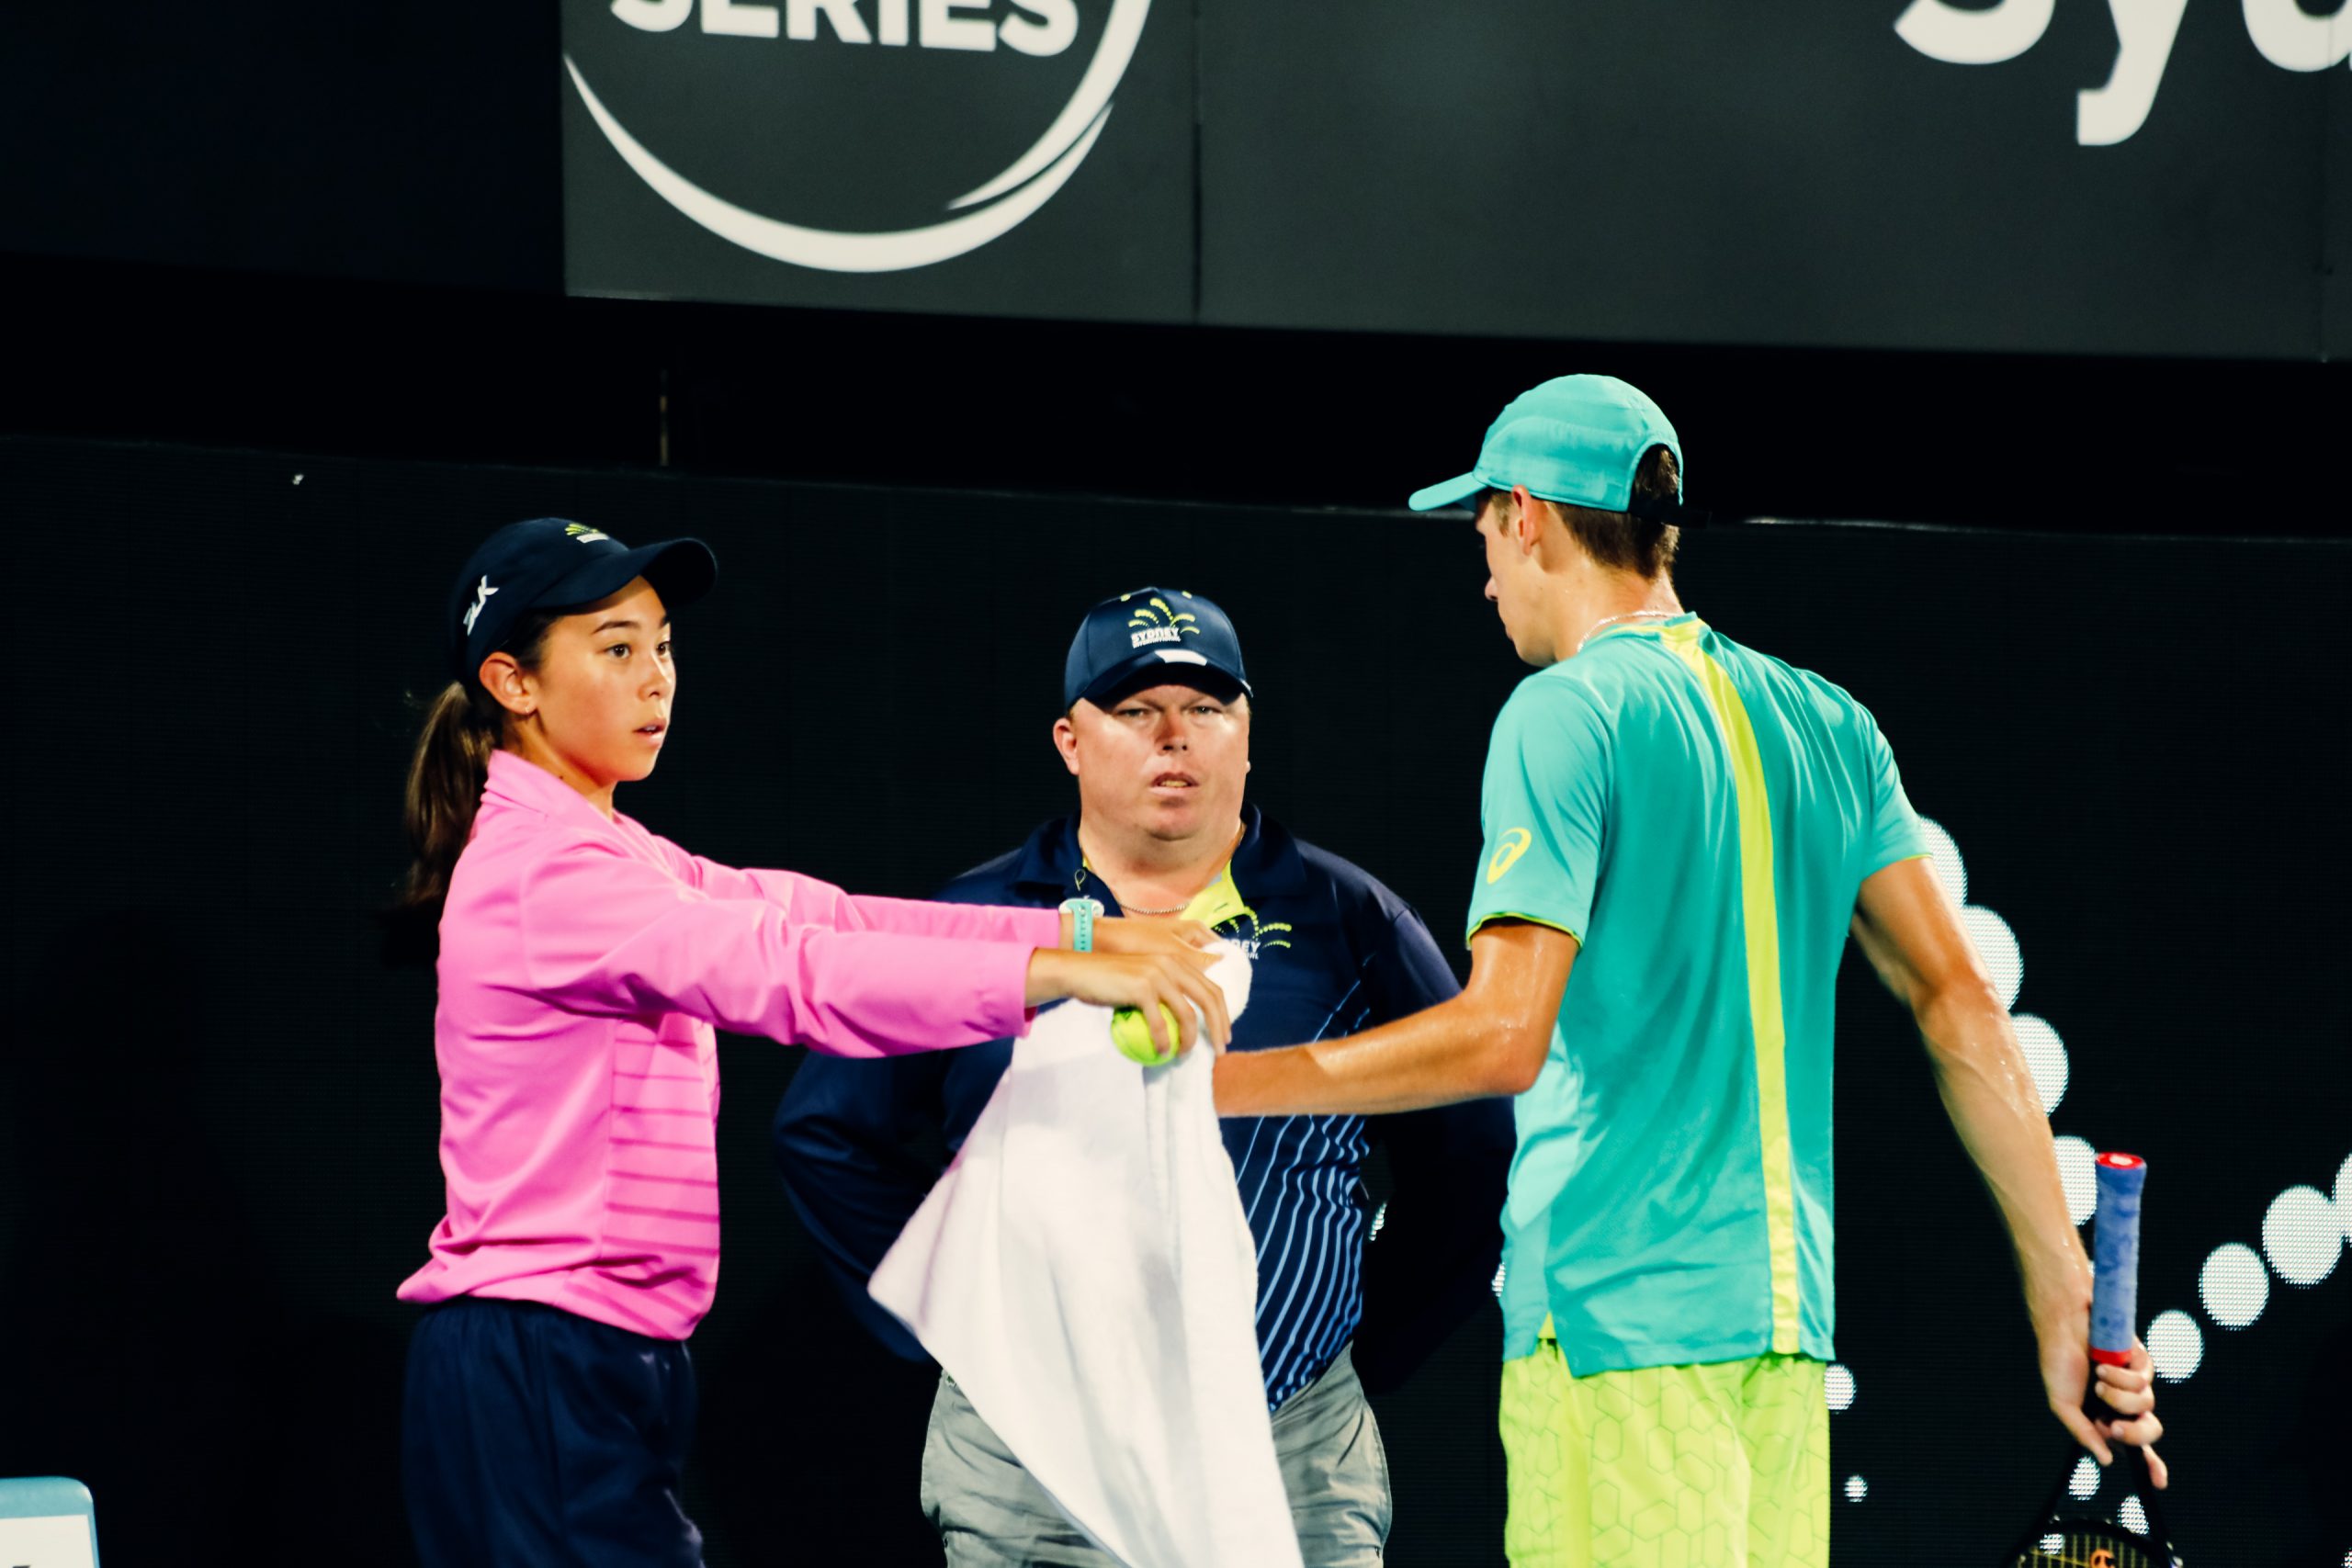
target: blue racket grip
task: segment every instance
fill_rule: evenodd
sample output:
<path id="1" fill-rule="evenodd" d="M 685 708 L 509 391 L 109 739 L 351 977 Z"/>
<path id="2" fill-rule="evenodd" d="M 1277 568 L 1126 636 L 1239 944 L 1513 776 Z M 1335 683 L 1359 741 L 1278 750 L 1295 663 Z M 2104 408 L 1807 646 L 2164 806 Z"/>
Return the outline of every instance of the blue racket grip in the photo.
<path id="1" fill-rule="evenodd" d="M 2146 1162 L 2136 1156 L 2108 1151 L 2096 1158 L 2097 1204 L 2093 1244 L 2094 1295 L 2089 1325 L 2089 1352 L 2093 1361 L 2120 1365 L 2129 1362 L 2136 1338 L 2136 1297 L 2142 1193 L 2147 1172 Z"/>

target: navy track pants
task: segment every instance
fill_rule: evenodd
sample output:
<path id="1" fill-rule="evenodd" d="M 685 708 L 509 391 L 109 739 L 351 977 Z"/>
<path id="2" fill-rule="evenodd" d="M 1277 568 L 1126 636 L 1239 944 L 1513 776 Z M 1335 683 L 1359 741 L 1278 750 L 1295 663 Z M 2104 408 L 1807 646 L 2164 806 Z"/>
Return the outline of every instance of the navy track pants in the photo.
<path id="1" fill-rule="evenodd" d="M 701 1536 L 680 1505 L 680 1476 L 693 1426 L 696 1394 L 691 1360 L 684 1344 L 648 1337 L 539 1304 L 468 1297 L 431 1308 L 413 1332 L 407 1361 L 402 1438 L 403 1485 L 423 1568 L 702 1568 Z"/>

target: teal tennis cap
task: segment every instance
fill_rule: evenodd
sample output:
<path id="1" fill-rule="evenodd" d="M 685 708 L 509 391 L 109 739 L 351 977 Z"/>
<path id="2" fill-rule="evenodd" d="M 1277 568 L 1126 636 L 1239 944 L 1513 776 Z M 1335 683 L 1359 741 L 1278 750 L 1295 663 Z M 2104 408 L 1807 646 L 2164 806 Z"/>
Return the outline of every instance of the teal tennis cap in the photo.
<path id="1" fill-rule="evenodd" d="M 1430 511 L 1457 504 L 1485 489 L 1521 486 L 1543 499 L 1614 512 L 1630 510 L 1634 476 L 1644 455 L 1656 445 L 1673 451 L 1679 471 L 1683 457 L 1675 429 L 1653 400 L 1627 382 L 1603 374 L 1578 374 L 1550 379 L 1511 400 L 1487 429 L 1476 467 L 1466 475 L 1417 491 L 1407 503 L 1414 511 Z"/>

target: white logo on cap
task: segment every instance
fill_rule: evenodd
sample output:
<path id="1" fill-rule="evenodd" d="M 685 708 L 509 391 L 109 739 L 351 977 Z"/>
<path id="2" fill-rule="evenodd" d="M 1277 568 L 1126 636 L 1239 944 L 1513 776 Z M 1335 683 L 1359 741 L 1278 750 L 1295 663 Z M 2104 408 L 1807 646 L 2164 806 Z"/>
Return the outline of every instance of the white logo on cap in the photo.
<path id="1" fill-rule="evenodd" d="M 1157 643 L 1180 643 L 1182 633 L 1181 628 L 1173 626 L 1164 626 L 1131 633 L 1131 649 L 1139 648 Z"/>
<path id="2" fill-rule="evenodd" d="M 477 619 L 484 606 L 489 596 L 500 591 L 491 586 L 485 574 L 479 582 L 475 602 L 463 616 L 463 625 L 468 636 L 472 632 Z"/>

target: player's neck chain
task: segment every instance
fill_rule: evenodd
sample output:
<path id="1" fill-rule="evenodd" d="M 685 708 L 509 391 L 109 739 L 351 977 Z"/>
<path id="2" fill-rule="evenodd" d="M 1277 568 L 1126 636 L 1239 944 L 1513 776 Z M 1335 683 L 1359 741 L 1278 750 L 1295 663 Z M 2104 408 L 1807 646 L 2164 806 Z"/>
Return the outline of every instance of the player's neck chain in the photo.
<path id="1" fill-rule="evenodd" d="M 1577 645 L 1578 653 L 1603 628 L 1614 624 L 1630 622 L 1646 618 L 1669 619 L 1680 616 L 1689 612 L 1679 608 L 1671 610 L 1644 609 L 1603 618 L 1589 628 Z"/>

